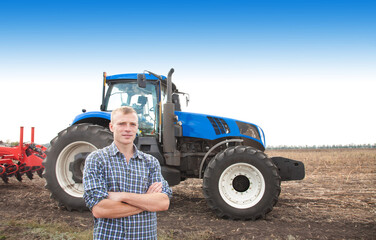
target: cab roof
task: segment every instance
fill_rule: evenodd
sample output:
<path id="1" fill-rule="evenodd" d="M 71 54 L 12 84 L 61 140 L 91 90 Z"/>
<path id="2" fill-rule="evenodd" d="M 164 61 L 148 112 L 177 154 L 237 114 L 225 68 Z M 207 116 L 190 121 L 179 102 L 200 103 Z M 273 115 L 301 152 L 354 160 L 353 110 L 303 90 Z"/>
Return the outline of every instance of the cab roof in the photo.
<path id="1" fill-rule="evenodd" d="M 122 79 L 129 80 L 137 80 L 137 73 L 131 73 L 127 74 L 120 74 L 108 76 L 106 76 L 106 80 L 118 80 Z M 159 79 L 150 74 L 145 74 L 146 80 L 157 80 Z M 164 79 L 162 80 L 166 80 L 166 77 L 161 75 L 161 77 Z"/>

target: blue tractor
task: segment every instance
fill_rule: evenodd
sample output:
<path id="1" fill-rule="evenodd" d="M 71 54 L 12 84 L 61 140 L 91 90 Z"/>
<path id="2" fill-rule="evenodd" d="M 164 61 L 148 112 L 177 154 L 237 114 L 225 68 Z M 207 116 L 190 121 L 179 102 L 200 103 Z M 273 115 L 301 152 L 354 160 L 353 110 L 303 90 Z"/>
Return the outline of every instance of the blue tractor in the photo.
<path id="1" fill-rule="evenodd" d="M 277 202 L 281 189 L 281 181 L 288 180 L 302 180 L 305 174 L 304 166 L 302 162 L 280 157 L 269 158 L 264 152 L 265 148 L 265 141 L 264 134 L 261 128 L 255 124 L 228 118 L 194 113 L 182 112 L 180 106 L 180 97 L 185 95 L 177 90 L 176 86 L 172 82 L 172 68 L 166 77 L 146 71 L 142 74 L 123 74 L 108 76 L 104 73 L 102 104 L 99 111 L 87 112 L 83 109 L 83 113 L 77 116 L 69 127 L 59 133 L 51 142 L 50 146 L 46 152 L 47 157 L 44 161 L 45 170 L 43 175 L 46 181 L 46 188 L 51 192 L 51 196 L 58 201 L 59 205 L 69 210 L 84 211 L 86 207 L 83 198 L 82 172 L 87 155 L 91 152 L 111 144 L 113 140 L 112 134 L 109 130 L 110 114 L 112 110 L 120 106 L 131 106 L 137 111 L 139 118 L 139 134 L 134 143 L 139 149 L 156 157 L 160 162 L 162 174 L 171 186 L 176 185 L 188 178 L 203 178 L 203 192 L 209 206 L 219 217 L 234 219 L 253 219 L 264 218 Z"/>

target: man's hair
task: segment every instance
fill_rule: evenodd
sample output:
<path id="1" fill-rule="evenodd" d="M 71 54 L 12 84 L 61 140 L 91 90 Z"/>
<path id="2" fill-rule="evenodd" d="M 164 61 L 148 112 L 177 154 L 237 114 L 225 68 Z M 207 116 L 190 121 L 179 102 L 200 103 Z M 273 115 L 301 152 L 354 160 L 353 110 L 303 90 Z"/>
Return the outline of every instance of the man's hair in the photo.
<path id="1" fill-rule="evenodd" d="M 131 107 L 127 106 L 121 106 L 123 107 L 116 108 L 116 109 L 112 111 L 111 116 L 111 122 L 112 122 L 114 114 L 118 112 L 123 113 L 121 114 L 126 114 L 135 113 L 137 116 L 137 112 Z"/>

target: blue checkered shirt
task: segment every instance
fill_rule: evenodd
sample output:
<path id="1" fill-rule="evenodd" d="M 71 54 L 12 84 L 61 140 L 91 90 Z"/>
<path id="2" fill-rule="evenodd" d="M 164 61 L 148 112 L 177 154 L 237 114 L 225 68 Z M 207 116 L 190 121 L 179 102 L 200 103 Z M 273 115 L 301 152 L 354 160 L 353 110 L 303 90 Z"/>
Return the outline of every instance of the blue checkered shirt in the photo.
<path id="1" fill-rule="evenodd" d="M 85 164 L 83 180 L 84 188 L 84 199 L 88 208 L 91 209 L 102 200 L 108 198 L 108 192 L 128 192 L 141 194 L 146 193 L 150 185 L 155 182 L 163 182 L 162 192 L 166 194 L 171 198 L 172 192 L 162 175 L 160 165 L 156 158 L 140 151 L 134 146 L 135 152 L 128 164 L 125 157 L 118 149 L 114 143 L 109 146 L 91 153 L 87 158 Z M 94 239 L 157 239 L 157 219 L 156 212 L 143 211 L 139 214 L 121 218 L 94 218 L 94 230 L 93 235 Z"/>

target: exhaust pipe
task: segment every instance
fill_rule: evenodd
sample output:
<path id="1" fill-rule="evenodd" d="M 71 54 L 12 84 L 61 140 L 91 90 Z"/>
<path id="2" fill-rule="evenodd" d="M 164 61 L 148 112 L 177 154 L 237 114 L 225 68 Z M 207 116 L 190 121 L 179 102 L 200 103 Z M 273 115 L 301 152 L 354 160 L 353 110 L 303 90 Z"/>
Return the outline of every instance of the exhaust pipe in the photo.
<path id="1" fill-rule="evenodd" d="M 175 69 L 171 68 L 168 74 L 167 81 L 167 101 L 164 105 L 163 122 L 163 150 L 166 162 L 167 165 L 180 166 L 180 153 L 176 150 L 175 127 L 175 105 L 172 101 L 172 75 Z"/>

